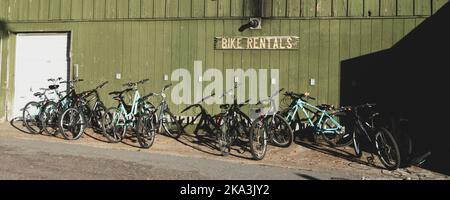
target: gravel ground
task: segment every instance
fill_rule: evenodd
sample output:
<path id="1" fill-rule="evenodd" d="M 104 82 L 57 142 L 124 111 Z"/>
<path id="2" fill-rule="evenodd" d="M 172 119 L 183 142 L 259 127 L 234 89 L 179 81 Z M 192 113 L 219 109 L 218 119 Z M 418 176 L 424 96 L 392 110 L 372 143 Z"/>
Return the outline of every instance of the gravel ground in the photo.
<path id="1" fill-rule="evenodd" d="M 367 179 L 404 179 L 408 180 L 423 179 L 450 179 L 447 176 L 416 167 L 411 167 L 394 171 L 383 170 L 376 157 L 374 165 L 367 163 L 367 154 L 361 159 L 354 159 L 351 154 L 352 148 L 333 149 L 322 145 L 316 145 L 298 140 L 290 148 L 279 148 L 270 146 L 265 159 L 261 161 L 253 161 L 250 154 L 246 149 L 234 148 L 230 156 L 226 157 L 221 156 L 212 140 L 204 139 L 200 140 L 190 135 L 183 135 L 178 141 L 158 134 L 153 147 L 147 150 L 139 149 L 136 141 L 128 139 L 118 144 L 110 144 L 99 134 L 89 131 L 78 141 L 64 141 L 61 136 L 55 137 L 28 134 L 22 126 L 21 122 L 0 124 L 0 151 L 2 155 L 0 159 L 0 179 L 7 179 Z M 26 169 L 17 168 L 17 166 L 27 166 Z"/>

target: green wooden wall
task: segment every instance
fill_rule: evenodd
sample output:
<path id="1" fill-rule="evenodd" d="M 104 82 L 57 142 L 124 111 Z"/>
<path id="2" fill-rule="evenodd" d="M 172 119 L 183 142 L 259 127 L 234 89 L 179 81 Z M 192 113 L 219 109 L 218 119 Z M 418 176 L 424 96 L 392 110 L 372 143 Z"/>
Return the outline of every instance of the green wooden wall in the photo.
<path id="1" fill-rule="evenodd" d="M 23 21 L 72 20 L 106 20 L 129 19 L 140 19 L 183 18 L 241 18 L 245 16 L 251 16 L 255 14 L 253 7 L 255 0 L 0 0 L 0 17 L 12 21 Z M 263 9 L 262 13 L 264 17 L 288 18 L 309 17 L 368 17 L 370 12 L 372 17 L 383 16 L 412 16 L 429 15 L 438 9 L 449 0 L 263 0 Z"/>
<path id="2" fill-rule="evenodd" d="M 111 84 L 104 89 L 102 96 L 109 105 L 114 104 L 105 93 L 119 88 L 122 82 L 150 77 L 152 81 L 142 91 L 147 92 L 156 91 L 169 82 L 163 80 L 164 73 L 170 75 L 174 69 L 185 68 L 192 71 L 195 60 L 201 60 L 205 69 L 214 67 L 219 69 L 236 68 L 273 68 L 280 69 L 281 86 L 292 91 L 309 91 L 319 99 L 315 103 L 324 103 L 339 104 L 340 61 L 389 48 L 409 32 L 446 1 L 426 1 L 414 0 L 414 6 L 407 5 L 406 1 L 361 0 L 357 1 L 345 0 L 322 1 L 294 0 L 280 0 L 266 1 L 265 16 L 274 16 L 263 20 L 263 30 L 254 30 L 241 33 L 237 31 L 238 27 L 246 22 L 244 0 L 161 0 L 97 0 L 93 1 L 83 0 L 42 0 L 8 1 L 0 0 L 0 17 L 7 17 L 13 30 L 17 32 L 28 31 L 72 31 L 72 64 L 79 64 L 79 76 L 89 81 L 79 85 L 79 89 L 87 89 L 103 80 L 110 80 Z M 213 43 L 215 36 L 242 36 L 293 35 L 300 37 L 300 49 L 295 51 L 253 50 L 214 50 Z M 6 110 L 10 110 L 14 89 L 14 56 L 15 36 L 1 39 L 0 64 L 0 119 L 5 117 Z M 310 86 L 309 81 L 312 77 L 317 80 L 317 86 Z M 122 73 L 122 80 L 118 81 L 114 79 L 116 73 Z M 185 106 L 171 106 L 177 112 Z M 217 106 L 209 106 L 214 112 L 218 112 Z M 365 15 L 371 9 L 371 18 Z M 14 6 L 9 9 L 5 9 L 5 5 Z M 137 18 L 156 18 L 146 20 Z M 182 19 L 162 19 L 167 18 L 184 18 Z M 397 2 L 393 6 L 389 2 Z M 9 10 L 6 15 L 3 10 Z"/>

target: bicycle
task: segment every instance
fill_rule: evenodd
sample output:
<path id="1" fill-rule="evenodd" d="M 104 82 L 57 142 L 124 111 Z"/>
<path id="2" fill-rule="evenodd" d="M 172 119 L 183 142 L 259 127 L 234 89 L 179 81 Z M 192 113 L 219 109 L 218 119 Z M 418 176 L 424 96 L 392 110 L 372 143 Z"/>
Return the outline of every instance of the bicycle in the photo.
<path id="1" fill-rule="evenodd" d="M 59 128 L 58 124 L 60 115 L 62 111 L 74 106 L 75 106 L 75 102 L 79 101 L 79 97 L 75 90 L 74 85 L 75 83 L 85 81 L 82 79 L 75 79 L 77 80 L 63 81 L 59 83 L 65 83 L 69 84 L 69 90 L 65 96 L 62 96 L 62 93 L 57 93 L 60 98 L 58 102 L 51 101 L 46 103 L 43 108 L 43 112 L 41 112 L 40 116 L 40 120 L 42 123 L 43 129 L 46 134 L 56 136 L 58 132 Z"/>
<path id="2" fill-rule="evenodd" d="M 106 109 L 98 94 L 98 90 L 104 87 L 108 82 L 106 81 L 99 85 L 94 89 L 80 93 L 78 96 L 77 101 L 74 107 L 71 107 L 63 111 L 59 119 L 59 130 L 62 134 L 66 140 L 76 140 L 80 138 L 83 134 L 86 128 L 92 128 L 96 131 L 102 130 L 102 126 L 101 119 L 106 110 Z M 95 101 L 94 105 L 90 108 L 89 103 L 94 100 Z M 93 97 L 89 99 L 89 97 Z"/>
<path id="3" fill-rule="evenodd" d="M 270 96 L 267 99 L 261 100 L 256 104 L 259 105 L 265 102 L 269 102 L 269 108 L 267 112 L 262 112 L 262 109 L 257 109 L 255 112 L 261 116 L 257 118 L 253 121 L 250 131 L 250 147 L 252 155 L 255 160 L 261 160 L 266 156 L 268 142 L 272 141 L 275 145 L 282 147 L 288 147 L 292 144 L 293 140 L 293 132 L 289 123 L 285 120 L 283 116 L 277 113 L 275 106 L 275 101 L 274 97 L 285 89 L 281 89 Z"/>
<path id="4" fill-rule="evenodd" d="M 299 94 L 292 92 L 286 92 L 284 95 L 291 98 L 293 100 L 290 106 L 286 109 L 280 112 L 280 115 L 284 116 L 287 121 L 292 127 L 299 123 L 301 128 L 303 126 L 303 122 L 301 122 L 300 117 L 297 111 L 301 110 L 306 118 L 306 123 L 312 130 L 315 139 L 319 136 L 323 136 L 327 143 L 337 147 L 349 145 L 348 143 L 342 144 L 335 141 L 336 137 L 338 141 L 345 136 L 347 136 L 346 127 L 341 125 L 338 121 L 341 116 L 337 113 L 331 113 L 333 107 L 330 105 L 323 104 L 319 106 L 314 106 L 308 103 L 307 100 L 315 100 L 315 98 L 309 96 L 309 93 Z M 308 112 L 312 113 L 311 116 Z"/>
<path id="5" fill-rule="evenodd" d="M 48 98 L 47 94 L 58 93 L 57 89 L 60 87 L 56 83 L 56 82 L 62 80 L 62 78 L 57 78 L 59 79 L 48 79 L 48 81 L 54 83 L 47 88 L 41 88 L 39 89 L 43 91 L 41 92 L 37 92 L 32 95 L 39 98 L 42 100 L 38 102 L 32 101 L 26 104 L 23 110 L 22 116 L 23 122 L 26 128 L 33 134 L 38 134 L 42 132 L 43 130 L 42 123 L 39 116 L 43 112 L 43 108 L 46 103 L 50 101 L 52 101 Z M 50 92 L 50 91 L 54 91 L 55 92 Z"/>
<path id="6" fill-rule="evenodd" d="M 216 138 L 221 134 L 221 130 L 220 126 L 217 122 L 218 115 L 213 116 L 209 114 L 202 104 L 203 103 L 208 99 L 216 95 L 213 92 L 211 95 L 204 98 L 197 103 L 198 104 L 190 105 L 180 112 L 184 113 L 189 110 L 194 109 L 198 109 L 201 111 L 192 119 L 192 125 L 195 121 L 199 120 L 198 124 L 195 127 L 194 132 L 193 132 L 196 137 L 200 136 L 199 132 L 201 131 L 206 133 L 206 135 L 208 135 L 212 136 Z M 189 125 L 188 123 L 186 126 Z"/>
<path id="7" fill-rule="evenodd" d="M 120 91 L 115 91 L 108 94 L 112 96 L 114 100 L 118 101 L 118 106 L 114 107 L 108 108 L 102 117 L 103 131 L 103 135 L 112 143 L 116 143 L 121 142 L 124 138 L 129 127 L 136 127 L 137 123 L 136 118 L 138 111 L 139 101 L 141 97 L 137 87 L 149 81 L 149 79 L 145 79 L 137 82 L 123 84 L 124 87 L 127 87 L 127 89 Z M 129 105 L 125 102 L 123 94 L 127 93 L 134 91 L 134 97 L 132 101 L 132 105 Z"/>
<path id="8" fill-rule="evenodd" d="M 387 129 L 385 125 L 385 121 L 381 115 L 373 110 L 376 104 L 362 104 L 364 105 L 343 107 L 342 110 L 350 116 L 354 123 L 353 124 L 354 127 L 352 136 L 353 140 L 353 145 L 356 157 L 360 158 L 362 156 L 362 152 L 360 146 L 362 138 L 366 138 L 372 146 L 376 151 L 379 158 L 382 164 L 389 170 L 394 170 L 400 167 L 401 161 L 399 148 L 397 143 L 391 132 Z M 373 157 L 372 153 L 370 158 L 369 156 L 369 162 L 373 163 Z"/>
<path id="9" fill-rule="evenodd" d="M 167 94 L 163 93 L 173 85 L 171 84 L 164 86 L 160 93 L 151 93 L 147 95 L 142 99 L 145 100 L 151 97 L 161 97 L 160 103 L 159 104 L 150 115 L 146 115 L 146 116 L 150 116 L 150 120 L 154 122 L 156 126 L 157 127 L 155 127 L 158 132 L 158 133 L 162 133 L 162 129 L 164 129 L 164 131 L 168 136 L 173 138 L 178 139 L 184 131 L 183 130 L 181 126 L 180 121 L 176 119 L 176 118 L 171 112 L 166 100 L 166 95 Z M 159 115 L 155 115 L 157 111 L 159 111 Z"/>
<path id="10" fill-rule="evenodd" d="M 221 134 L 218 139 L 219 148 L 223 156 L 228 156 L 231 150 L 231 146 L 235 144 L 238 139 L 242 142 L 247 143 L 246 139 L 249 139 L 249 133 L 251 126 L 251 120 L 246 114 L 241 111 L 241 108 L 247 104 L 251 100 L 246 100 L 243 104 L 239 104 L 235 95 L 230 92 L 225 92 L 221 97 L 229 96 L 233 97 L 233 103 L 220 105 L 220 107 L 223 111 L 220 116 L 217 123 L 221 126 Z M 237 88 L 238 86 L 233 87 Z"/>

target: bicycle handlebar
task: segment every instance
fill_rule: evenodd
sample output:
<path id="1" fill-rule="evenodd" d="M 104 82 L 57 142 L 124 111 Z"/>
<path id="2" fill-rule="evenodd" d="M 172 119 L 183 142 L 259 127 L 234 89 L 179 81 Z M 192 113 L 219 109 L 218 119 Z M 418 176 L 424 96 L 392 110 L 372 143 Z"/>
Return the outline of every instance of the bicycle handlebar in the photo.
<path id="1" fill-rule="evenodd" d="M 143 79 L 143 80 L 136 82 L 131 82 L 123 84 L 122 86 L 127 87 L 133 87 L 138 85 L 143 84 L 148 81 L 150 80 L 148 79 Z"/>
<path id="2" fill-rule="evenodd" d="M 309 93 L 298 94 L 298 93 L 291 92 L 287 92 L 283 95 L 288 96 L 289 96 L 293 98 L 301 99 L 305 98 L 313 100 L 316 100 L 316 98 L 312 97 L 309 96 Z"/>
<path id="3" fill-rule="evenodd" d="M 83 79 L 77 79 L 75 80 L 63 81 L 59 83 L 70 83 L 71 84 L 72 83 L 81 82 L 85 80 Z"/>

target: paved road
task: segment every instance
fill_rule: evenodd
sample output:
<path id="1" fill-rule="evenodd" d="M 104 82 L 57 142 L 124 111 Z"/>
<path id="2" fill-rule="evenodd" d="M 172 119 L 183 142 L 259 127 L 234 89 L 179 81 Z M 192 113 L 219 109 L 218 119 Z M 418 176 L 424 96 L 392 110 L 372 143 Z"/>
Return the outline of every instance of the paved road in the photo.
<path id="1" fill-rule="evenodd" d="M 283 180 L 292 179 L 350 179 L 359 177 L 339 177 L 339 175 L 269 166 L 236 163 L 214 160 L 166 155 L 156 153 L 100 148 L 81 145 L 13 138 L 1 138 L 0 143 L 0 179 L 141 179 L 240 179 L 279 179 Z"/>

